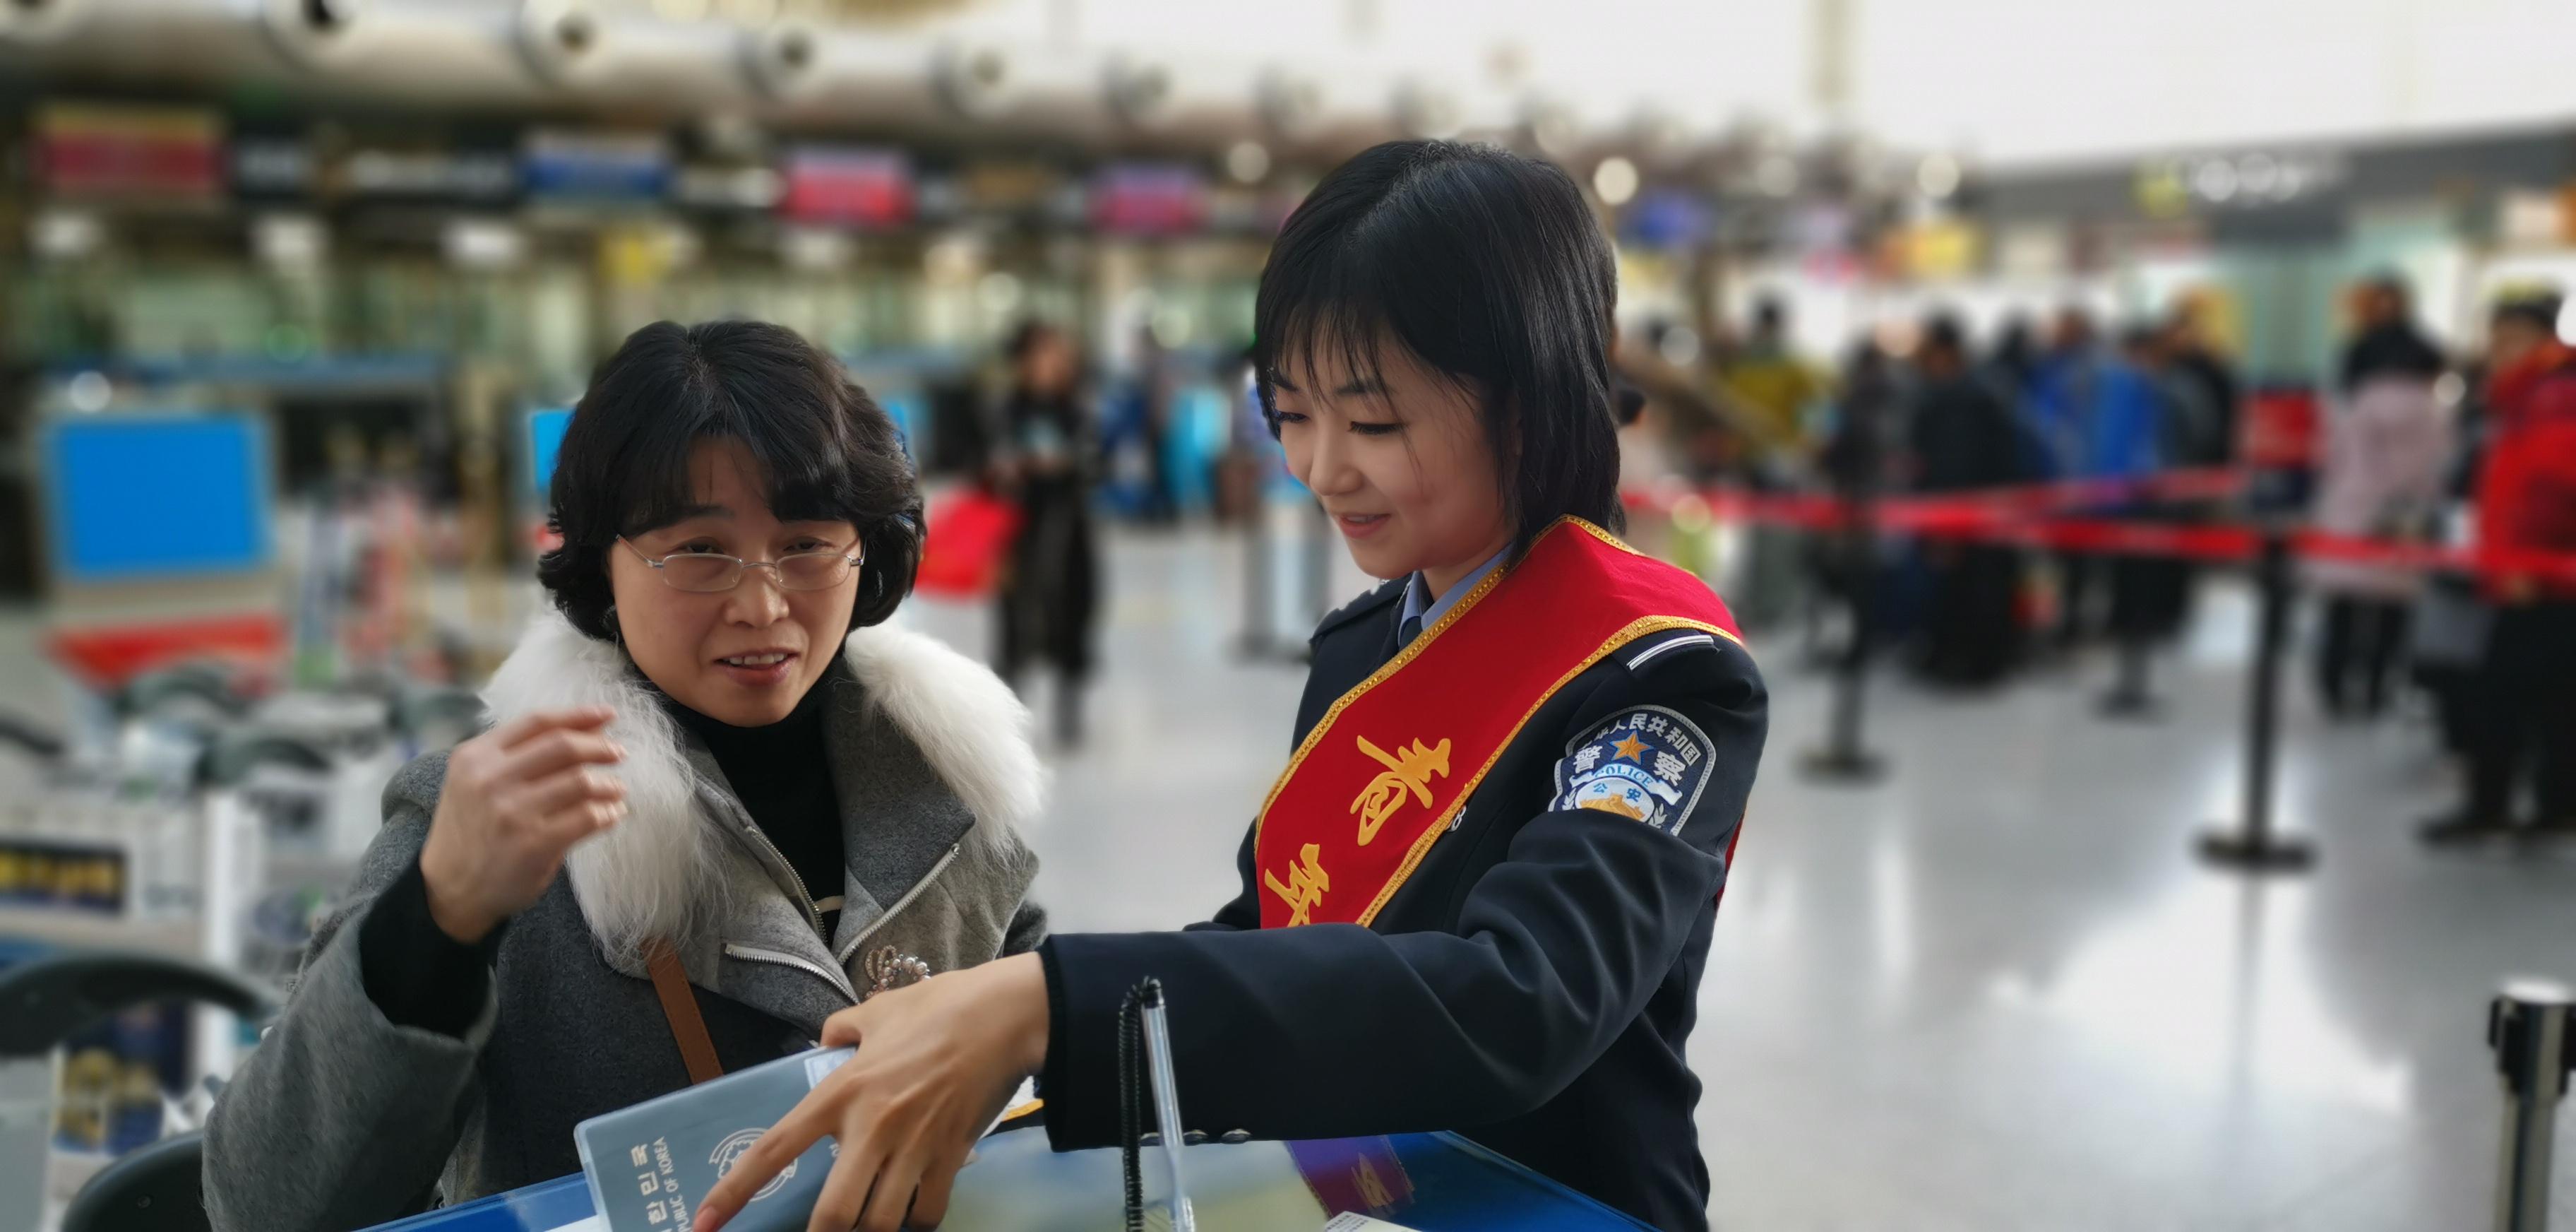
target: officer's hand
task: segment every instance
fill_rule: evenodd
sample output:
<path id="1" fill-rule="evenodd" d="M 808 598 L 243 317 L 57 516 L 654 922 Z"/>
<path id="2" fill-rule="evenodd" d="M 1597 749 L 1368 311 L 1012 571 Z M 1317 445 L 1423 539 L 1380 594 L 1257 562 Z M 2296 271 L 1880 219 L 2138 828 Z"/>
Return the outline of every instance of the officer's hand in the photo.
<path id="1" fill-rule="evenodd" d="M 449 757 L 435 814 L 419 858 L 432 917 L 443 932 L 463 943 L 476 943 L 511 916 L 533 904 L 551 884 L 572 844 L 607 828 L 625 813 L 624 784 L 614 776 L 591 767 L 618 762 L 624 751 L 602 733 L 614 713 L 603 707 L 533 713 L 457 746 Z"/>
<path id="2" fill-rule="evenodd" d="M 809 1232 L 893 1232 L 905 1226 L 932 1227 L 945 1218 L 954 1176 L 1021 1081 L 1043 1067 L 1048 1043 L 1049 1010 L 1042 964 L 1035 954 L 1021 954 L 885 992 L 827 1019 L 821 1042 L 826 1046 L 857 1045 L 857 1052 L 748 1149 L 700 1203 L 696 1228 L 716 1232 L 768 1181 L 827 1134 L 838 1138 L 839 1152 L 808 1220 Z"/>

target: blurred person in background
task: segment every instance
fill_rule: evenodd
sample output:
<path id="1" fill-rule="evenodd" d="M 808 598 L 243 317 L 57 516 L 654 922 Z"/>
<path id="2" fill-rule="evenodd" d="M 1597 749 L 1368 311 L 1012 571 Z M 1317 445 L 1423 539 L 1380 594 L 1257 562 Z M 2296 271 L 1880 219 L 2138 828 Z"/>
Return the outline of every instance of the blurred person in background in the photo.
<path id="1" fill-rule="evenodd" d="M 1024 689 L 1026 668 L 1034 660 L 1055 669 L 1054 728 L 1058 743 L 1070 748 L 1082 742 L 1082 697 L 1093 667 L 1093 640 L 1101 579 L 1091 498 L 1099 470 L 1096 422 L 1080 388 L 1080 361 L 1073 340 L 1054 324 L 1034 320 L 1022 323 L 1006 345 L 1011 381 L 998 411 L 994 455 L 987 464 L 987 480 L 994 490 L 1017 504 L 1024 517 L 1010 549 L 997 596 L 996 669 L 1015 690 Z"/>
<path id="2" fill-rule="evenodd" d="M 2186 293 L 2176 305 L 2156 343 L 2156 364 L 2161 384 L 2171 391 L 2184 414 L 2165 426 L 2166 465 L 2171 468 L 2198 469 L 2229 467 L 2236 462 L 2243 425 L 2243 385 L 2236 368 L 2217 340 L 2218 292 L 2202 289 Z M 2222 516 L 2220 502 L 2209 500 L 2183 501 L 2166 500 L 2159 503 L 2164 517 L 2180 522 L 2206 522 Z M 2198 566 L 2185 564 L 2183 606 L 2176 614 L 2177 625 L 2188 622 Z"/>
<path id="3" fill-rule="evenodd" d="M 1805 481 L 1808 458 L 1773 447 L 1770 415 L 1739 398 L 1725 380 L 1728 358 L 1738 347 L 1723 337 L 1704 347 L 1695 333 L 1666 316 L 1647 319 L 1638 345 L 1623 347 L 1614 358 L 1618 375 L 1655 404 L 1658 434 L 1644 443 L 1661 446 L 1659 457 L 1645 450 L 1631 451 L 1624 464 L 1632 476 L 1670 469 L 1695 484 L 1730 483 L 1761 491 L 1793 490 Z M 1743 628 L 1759 630 L 1798 615 L 1811 566 L 1808 534 L 1794 526 L 1757 522 L 1738 526 L 1739 545 L 1729 551 L 1730 605 Z M 1708 567 L 1717 568 L 1714 540 L 1701 536 Z"/>
<path id="4" fill-rule="evenodd" d="M 2535 791 L 2532 833 L 2557 837 L 2576 835 L 2576 583 L 2514 571 L 2509 560 L 2482 578 L 2495 612 L 2477 691 L 2479 716 L 2471 742 L 2467 799 L 2459 812 L 2429 824 L 2424 837 L 2437 842 L 2472 840 L 2506 833 L 2514 824 L 2516 795 L 2527 774 Z M 2476 542 L 2482 552 L 2576 555 L 2576 355 L 2557 336 L 2562 303 L 2556 294 L 2527 294 L 2506 299 L 2491 313 L 2485 402 L 2490 419 L 2478 487 Z"/>
<path id="5" fill-rule="evenodd" d="M 2442 750 L 2464 763 L 2474 745 L 2482 708 L 2477 696 L 2494 611 L 2483 600 L 2480 579 L 2473 574 L 2437 570 L 2421 578 L 2416 602 L 2408 620 L 2410 677 L 2431 698 Z M 2427 522 L 2429 535 L 2444 546 L 2461 547 L 2473 543 L 2476 481 L 2484 459 L 2483 445 L 2485 372 L 2482 357 L 2466 356 L 2461 366 L 2458 401 L 2452 408 L 2440 489 Z"/>
<path id="6" fill-rule="evenodd" d="M 2091 478 L 2108 455 L 2096 448 L 2096 436 L 2110 429 L 2122 388 L 2133 381 L 2103 345 L 2093 316 L 2079 305 L 2063 307 L 2051 325 L 2048 345 L 2036 364 L 2024 408 L 2030 426 L 2025 436 L 2033 451 L 2033 475 L 2049 481 Z M 2103 562 L 2087 553 L 2059 552 L 2056 557 L 2058 571 L 2056 644 L 2063 650 L 2086 638 L 2097 625 L 2093 609 L 2105 575 Z"/>
<path id="7" fill-rule="evenodd" d="M 1750 422 L 1752 415 L 1719 381 L 1705 378 L 1723 369 L 1714 352 L 1702 347 L 1686 326 L 1662 315 L 1647 319 L 1642 329 L 1642 345 L 1622 348 L 1615 361 L 1622 376 L 1649 390 L 1660 407 L 1663 454 L 1674 470 L 1694 483 L 1735 482 L 1760 483 L 1763 477 L 1751 441 L 1756 429 Z"/>
<path id="8" fill-rule="evenodd" d="M 1706 1228 L 1710 1181 L 1693 1120 L 1700 1087 L 1686 1059 L 1709 945 L 1768 720 L 1759 674 L 1705 583 L 1609 538 L 1620 519 L 1610 333 L 1618 284 L 1608 240 L 1575 184 L 1559 169 L 1490 147 L 1413 140 L 1374 147 L 1326 177 L 1286 221 L 1263 273 L 1256 305 L 1263 401 L 1295 473 L 1326 506 L 1357 564 L 1386 584 L 1322 621 L 1296 726 L 1299 748 L 1240 849 L 1238 894 L 1211 921 L 1180 932 L 1055 937 L 1036 955 L 945 975 L 873 999 L 828 1025 L 823 1042 L 865 1045 L 753 1145 L 701 1204 L 699 1232 L 718 1232 L 764 1182 L 828 1133 L 839 1149 L 811 1228 L 937 1223 L 968 1149 L 1024 1076 L 1039 1077 L 1046 1134 L 1058 1150 L 1108 1146 L 1121 1136 L 1119 1004 L 1149 974 L 1166 990 L 1180 1120 L 1213 1133 L 1296 1140 L 1446 1128 L 1660 1229 Z"/>
<path id="9" fill-rule="evenodd" d="M 2208 418 L 2184 441 L 2176 465 L 2198 467 L 2227 465 L 2234 460 L 2242 415 L 2243 390 L 2237 372 L 2213 338 L 2214 294 L 2205 290 L 2182 296 L 2170 317 L 2162 344 L 2163 361 L 2172 378 L 2192 388 Z"/>
<path id="10" fill-rule="evenodd" d="M 922 501 L 892 421 L 827 355 L 775 324 L 732 321 L 639 329 L 600 369 L 561 442 L 549 513 L 563 543 L 537 566 L 554 609 L 536 620 L 484 691 L 496 728 L 403 768 L 383 794 L 384 821 L 341 908 L 315 932 L 288 1006 L 216 1101 L 205 1134 L 204 1196 L 214 1227 L 242 1232 L 359 1227 L 580 1171 L 572 1130 L 582 1120 L 805 1049 L 831 1015 L 894 981 L 1031 951 L 1044 935 L 1044 914 L 1025 897 L 1037 864 L 1016 829 L 1038 806 L 1038 764 L 1024 734 L 1027 714 L 990 672 L 934 640 L 883 624 L 910 591 L 921 547 Z"/>
<path id="11" fill-rule="evenodd" d="M 2027 396 L 2037 377 L 2041 359 L 2035 329 L 2027 316 L 2016 313 L 2004 322 L 1984 364 L 1988 376 L 2018 412 L 2020 401 Z"/>
<path id="12" fill-rule="evenodd" d="M 1850 350 L 1815 463 L 1829 490 L 1858 513 L 1885 495 L 1898 463 L 1907 393 L 1899 366 L 1875 337 L 1864 335 Z M 1861 516 L 1810 539 L 1810 564 L 1817 603 L 1810 605 L 1809 654 L 1845 662 L 1870 654 L 1878 597 L 1879 539 L 1867 516 Z M 1823 644 L 1824 605 L 1839 605 L 1849 621 L 1843 646 L 1827 652 Z"/>
<path id="13" fill-rule="evenodd" d="M 2039 421 L 2031 405 L 2044 360 L 2034 325 L 2028 317 L 2017 313 L 2006 320 L 1978 372 L 2013 415 L 2015 470 L 2021 482 L 2033 482 L 2054 473 L 2047 461 L 2047 448 L 2038 434 Z"/>
<path id="14" fill-rule="evenodd" d="M 2014 484 L 2024 477 L 2015 410 L 1987 377 L 1970 369 L 1965 332 L 1956 317 L 1941 313 L 1925 321 L 1914 362 L 1921 379 L 1908 425 L 1911 488 L 1920 493 L 1968 492 Z M 1932 574 L 1923 669 L 1933 680 L 1964 685 L 1991 683 L 2007 671 L 2016 649 L 2020 553 L 2010 546 L 1937 540 L 1924 543 Z"/>
<path id="15" fill-rule="evenodd" d="M 1135 368 L 1132 393 L 1135 446 L 1142 455 L 1145 482 L 1139 516 L 1147 525 L 1170 526 L 1179 516 L 1177 489 L 1171 467 L 1170 444 L 1178 380 L 1172 355 L 1149 323 L 1136 329 Z"/>
<path id="16" fill-rule="evenodd" d="M 2434 388 L 2447 366 L 2441 352 L 2415 325 L 2407 285 L 2385 274 L 2358 285 L 2349 299 L 2355 329 L 2341 359 L 2335 403 L 2330 407 L 2322 480 L 2313 516 L 2316 527 L 2338 535 L 2412 538 L 2421 534 L 2442 492 L 2443 472 L 2452 452 L 2451 427 Z M 2329 715 L 2374 717 L 2384 711 L 2396 662 L 2408 639 L 2408 616 L 2422 581 L 2416 570 L 2316 559 L 2305 570 L 2309 585 L 2325 598 L 2317 666 L 2319 693 Z"/>
<path id="17" fill-rule="evenodd" d="M 2224 415 L 2210 399 L 2209 386 L 2181 362 L 2175 334 L 2166 326 L 2139 324 L 2123 333 L 2122 370 L 2109 373 L 2104 388 L 2115 399 L 2098 422 L 2094 477 L 2141 479 L 2166 471 L 2207 463 L 2224 454 Z M 2195 573 L 2192 563 L 2176 555 L 2121 554 L 2111 562 L 2111 625 L 2114 635 L 2134 652 L 2177 636 L 2188 619 Z M 2125 516 L 2147 521 L 2188 522 L 2196 516 L 2192 504 L 2149 496 L 2119 502 Z M 2124 678 L 2116 702 L 2129 705 L 2144 701 L 2142 677 Z"/>
<path id="18" fill-rule="evenodd" d="M 1764 297 L 1755 304 L 1750 332 L 1725 358 L 1721 374 L 1728 392 L 1746 409 L 1761 447 L 1793 459 L 1803 458 L 1809 449 L 1807 415 L 1828 390 L 1822 374 L 1793 351 L 1786 306 L 1776 298 Z"/>

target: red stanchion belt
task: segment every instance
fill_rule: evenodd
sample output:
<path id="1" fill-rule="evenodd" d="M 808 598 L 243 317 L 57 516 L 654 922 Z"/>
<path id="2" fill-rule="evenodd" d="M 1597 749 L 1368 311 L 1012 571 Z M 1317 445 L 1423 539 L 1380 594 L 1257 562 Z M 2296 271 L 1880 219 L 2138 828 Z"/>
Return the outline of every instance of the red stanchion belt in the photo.
<path id="1" fill-rule="evenodd" d="M 2109 505 L 2205 501 L 2231 496 L 2245 484 L 2246 472 L 2233 468 L 2200 468 L 2142 477 L 2064 481 L 1878 500 L 1864 515 L 1877 530 L 1951 542 L 1986 542 L 2078 553 L 2154 555 L 2212 563 L 2243 563 L 2260 552 L 2264 530 L 2237 523 L 2171 523 L 2106 517 L 2094 512 Z M 2576 588 L 2576 553 L 2451 546 L 2298 528 L 2286 532 L 2294 557 Z M 1623 494 L 1630 507 L 1671 516 L 1690 510 L 1718 520 L 1756 522 L 1816 529 L 1847 527 L 1864 514 L 1859 504 L 1843 498 L 1813 493 L 1770 493 L 1731 488 L 1693 490 L 1661 488 Z"/>

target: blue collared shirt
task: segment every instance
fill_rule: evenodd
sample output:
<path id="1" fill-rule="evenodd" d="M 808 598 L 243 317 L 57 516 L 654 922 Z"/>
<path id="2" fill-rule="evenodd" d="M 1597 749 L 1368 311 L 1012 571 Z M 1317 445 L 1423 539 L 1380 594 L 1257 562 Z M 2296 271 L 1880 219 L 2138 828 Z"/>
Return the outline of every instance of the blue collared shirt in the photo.
<path id="1" fill-rule="evenodd" d="M 1409 578 L 1398 626 L 1400 631 L 1406 622 L 1419 618 L 1418 629 L 1427 630 L 1489 574 L 1509 557 L 1512 548 L 1506 546 L 1467 575 L 1453 584 L 1435 600 L 1428 595 L 1427 586 L 1421 573 L 1417 572 Z"/>

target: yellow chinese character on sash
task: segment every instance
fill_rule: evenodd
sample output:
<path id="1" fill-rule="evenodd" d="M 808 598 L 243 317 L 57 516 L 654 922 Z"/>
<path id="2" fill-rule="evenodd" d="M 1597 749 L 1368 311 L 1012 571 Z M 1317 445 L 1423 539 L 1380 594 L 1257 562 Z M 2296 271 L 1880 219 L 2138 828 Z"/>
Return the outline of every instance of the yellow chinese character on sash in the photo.
<path id="1" fill-rule="evenodd" d="M 1431 777 L 1448 777 L 1451 742 L 1443 738 L 1436 747 L 1426 748 L 1418 738 L 1397 754 L 1389 754 L 1363 736 L 1357 738 L 1358 750 L 1387 767 L 1354 800 L 1349 811 L 1362 815 L 1357 840 L 1361 846 L 1370 843 L 1384 822 L 1404 804 L 1408 791 L 1425 806 L 1432 804 Z"/>
<path id="2" fill-rule="evenodd" d="M 1266 887 L 1283 898 L 1291 911 L 1287 926 L 1303 925 L 1310 922 L 1310 912 L 1330 886 L 1329 878 L 1319 861 L 1320 850 L 1318 844 L 1305 844 L 1301 850 L 1300 860 L 1289 865 L 1289 883 L 1283 885 L 1275 873 L 1265 871 L 1263 876 Z"/>

